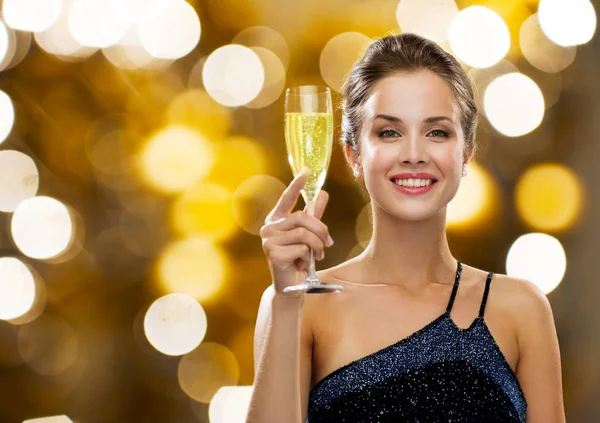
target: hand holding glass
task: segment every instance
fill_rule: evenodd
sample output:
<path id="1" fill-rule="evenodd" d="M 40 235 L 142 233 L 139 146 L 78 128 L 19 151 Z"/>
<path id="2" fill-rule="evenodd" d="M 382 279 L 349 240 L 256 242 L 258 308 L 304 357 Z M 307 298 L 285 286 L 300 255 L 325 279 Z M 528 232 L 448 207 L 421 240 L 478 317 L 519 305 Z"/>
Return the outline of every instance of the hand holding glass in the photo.
<path id="1" fill-rule="evenodd" d="M 285 101 L 285 135 L 288 158 L 294 176 L 298 175 L 306 165 L 310 170 L 310 175 L 301 193 L 307 207 L 309 215 L 314 216 L 314 209 L 317 197 L 324 183 L 330 161 L 333 139 L 333 116 L 331 95 L 330 88 L 323 86 L 307 85 L 287 89 Z M 320 281 L 316 276 L 314 252 L 311 248 L 308 273 L 308 277 L 304 283 L 286 287 L 283 293 L 302 291 L 308 293 L 322 293 L 339 292 L 344 288 L 340 285 L 331 284 Z"/>

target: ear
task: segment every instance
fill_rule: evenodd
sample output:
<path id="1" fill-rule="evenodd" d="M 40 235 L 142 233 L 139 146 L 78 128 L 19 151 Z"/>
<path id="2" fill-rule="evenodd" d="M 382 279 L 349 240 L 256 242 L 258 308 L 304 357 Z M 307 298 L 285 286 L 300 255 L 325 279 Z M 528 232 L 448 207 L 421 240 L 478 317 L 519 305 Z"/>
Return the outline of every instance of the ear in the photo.
<path id="1" fill-rule="evenodd" d="M 348 162 L 353 168 L 358 164 L 360 164 L 360 158 L 359 153 L 352 149 L 350 145 L 346 144 L 344 147 L 344 151 L 346 158 Z"/>

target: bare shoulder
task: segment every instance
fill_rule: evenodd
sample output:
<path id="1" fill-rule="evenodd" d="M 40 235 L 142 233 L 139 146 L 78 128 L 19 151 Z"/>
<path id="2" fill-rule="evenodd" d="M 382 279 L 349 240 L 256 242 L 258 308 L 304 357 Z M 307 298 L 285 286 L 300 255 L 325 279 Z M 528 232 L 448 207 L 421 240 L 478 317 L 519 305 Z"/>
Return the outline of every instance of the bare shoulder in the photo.
<path id="1" fill-rule="evenodd" d="M 550 303 L 545 293 L 534 283 L 526 279 L 513 277 L 502 274 L 496 274 L 494 288 L 496 291 L 496 296 L 502 300 L 510 314 L 511 318 L 516 324 L 518 338 L 520 346 L 524 346 L 524 340 L 529 339 L 532 332 L 538 332 L 544 328 L 547 330 L 550 326 L 554 327 L 554 321 Z"/>

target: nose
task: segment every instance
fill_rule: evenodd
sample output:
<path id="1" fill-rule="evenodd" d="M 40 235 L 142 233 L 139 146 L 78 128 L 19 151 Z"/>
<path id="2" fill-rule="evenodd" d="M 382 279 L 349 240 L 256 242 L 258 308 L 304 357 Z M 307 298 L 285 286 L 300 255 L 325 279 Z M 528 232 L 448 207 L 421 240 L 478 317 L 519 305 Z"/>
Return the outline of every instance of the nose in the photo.
<path id="1" fill-rule="evenodd" d="M 424 140 L 417 134 L 411 133 L 400 143 L 399 160 L 404 164 L 414 165 L 428 163 L 429 158 L 426 147 L 426 140 Z"/>

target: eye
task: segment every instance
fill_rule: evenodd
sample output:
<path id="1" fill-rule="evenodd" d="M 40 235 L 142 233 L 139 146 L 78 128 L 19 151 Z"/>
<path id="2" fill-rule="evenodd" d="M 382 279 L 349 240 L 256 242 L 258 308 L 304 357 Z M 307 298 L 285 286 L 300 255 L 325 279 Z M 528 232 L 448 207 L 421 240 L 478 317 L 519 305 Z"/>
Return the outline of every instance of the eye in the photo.
<path id="1" fill-rule="evenodd" d="M 449 137 L 449 133 L 446 131 L 439 129 L 434 129 L 436 130 L 432 130 L 429 134 L 430 134 L 434 137 L 438 137 L 447 138 Z"/>
<path id="2" fill-rule="evenodd" d="M 390 134 L 388 133 L 396 134 L 397 137 L 398 135 L 399 134 L 395 131 L 391 130 L 384 130 L 378 134 L 379 137 L 384 138 L 390 138 L 390 136 L 386 136 L 383 134 Z M 392 137 L 394 136 L 393 134 Z"/>

